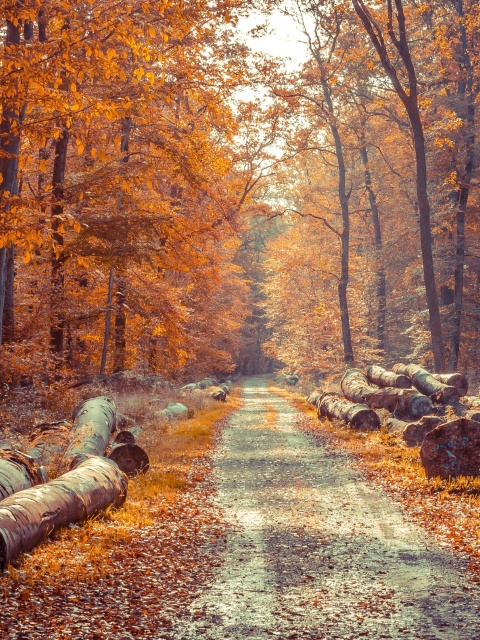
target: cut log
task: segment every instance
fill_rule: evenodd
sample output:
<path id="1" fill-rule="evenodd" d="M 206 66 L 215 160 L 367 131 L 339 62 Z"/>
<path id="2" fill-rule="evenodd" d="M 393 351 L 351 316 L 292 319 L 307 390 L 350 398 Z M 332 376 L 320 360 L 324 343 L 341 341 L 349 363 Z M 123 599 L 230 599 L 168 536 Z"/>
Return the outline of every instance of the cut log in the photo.
<path id="1" fill-rule="evenodd" d="M 227 395 L 226 393 L 222 388 L 218 387 L 219 388 L 216 388 L 210 392 L 210 397 L 215 400 L 223 402 L 227 401 L 226 400 Z"/>
<path id="2" fill-rule="evenodd" d="M 478 409 L 473 409 L 466 412 L 465 417 L 466 418 L 480 423 L 480 410 Z"/>
<path id="3" fill-rule="evenodd" d="M 325 416 L 334 419 L 340 419 L 355 428 L 366 430 L 376 430 L 380 428 L 380 420 L 377 414 L 366 405 L 353 403 L 350 402 L 333 393 L 325 393 L 319 400 L 317 405 L 319 418 Z"/>
<path id="4" fill-rule="evenodd" d="M 82 521 L 112 505 L 117 506 L 122 504 L 126 496 L 128 481 L 126 476 L 115 463 L 105 458 L 91 457 L 82 462 L 73 470 L 48 483 L 22 491 L 8 498 L 0 503 L 0 567 L 3 571 L 10 561 L 17 556 L 32 549 L 52 532 L 69 524 Z"/>
<path id="5" fill-rule="evenodd" d="M 451 373 L 449 374 L 431 374 L 435 379 L 448 386 L 453 386 L 458 390 L 460 397 L 466 396 L 468 392 L 468 382 L 467 378 L 463 375 L 459 373 Z"/>
<path id="6" fill-rule="evenodd" d="M 418 446 L 422 444 L 426 434 L 440 424 L 444 422 L 439 416 L 423 416 L 421 419 L 415 422 L 407 422 L 393 418 L 386 421 L 386 425 L 388 429 L 399 434 L 405 442 L 407 446 L 411 447 Z"/>
<path id="7" fill-rule="evenodd" d="M 135 421 L 131 418 L 122 414 L 117 412 L 115 421 L 116 429 L 121 430 L 127 430 L 135 426 Z"/>
<path id="8" fill-rule="evenodd" d="M 480 423 L 464 418 L 460 418 L 438 426 L 426 434 L 420 452 L 422 463 L 428 478 L 436 477 L 447 478 L 461 476 L 471 476 L 478 477 L 480 473 Z"/>
<path id="9" fill-rule="evenodd" d="M 426 370 L 414 364 L 407 365 L 399 363 L 394 365 L 393 369 L 395 373 L 406 375 L 410 378 L 417 389 L 429 397 L 433 401 L 437 401 L 443 404 L 453 404 L 459 401 L 460 395 L 456 387 L 444 384 L 435 378 Z"/>
<path id="10" fill-rule="evenodd" d="M 184 404 L 180 403 L 173 403 L 164 409 L 160 411 L 155 413 L 155 417 L 170 420 L 186 417 L 188 416 L 188 408 Z"/>
<path id="11" fill-rule="evenodd" d="M 143 474 L 147 472 L 150 465 L 148 455 L 142 448 L 135 444 L 122 444 L 113 448 L 107 457 L 116 463 L 120 469 L 130 477 L 133 477 L 139 474 Z"/>
<path id="12" fill-rule="evenodd" d="M 341 381 L 341 389 L 347 399 L 351 401 L 369 405 L 371 407 L 387 409 L 389 412 L 398 411 L 401 413 L 406 413 L 414 418 L 429 414 L 432 410 L 432 404 L 429 398 L 411 389 L 400 389 L 391 387 L 379 388 L 370 386 L 366 376 L 360 369 L 350 369 L 344 375 Z"/>
<path id="13" fill-rule="evenodd" d="M 37 467 L 33 458 L 20 452 L 12 450 L 0 450 L 0 500 L 4 500 L 5 498 L 25 489 L 44 483 L 47 479 L 44 467 Z"/>
<path id="14" fill-rule="evenodd" d="M 109 442 L 111 433 L 115 428 L 116 409 L 113 400 L 104 396 L 89 399 L 79 405 L 73 412 L 74 426 L 73 437 L 65 453 L 64 460 L 72 468 L 84 460 L 88 456 L 102 456 Z"/>
<path id="15" fill-rule="evenodd" d="M 322 397 L 323 393 L 322 391 L 316 390 L 315 390 L 308 396 L 307 401 L 310 405 L 317 406 L 318 400 Z"/>
<path id="16" fill-rule="evenodd" d="M 116 444 L 135 444 L 135 436 L 130 431 L 126 430 L 122 430 L 117 433 L 117 434 L 114 440 L 115 445 Z"/>
<path id="17" fill-rule="evenodd" d="M 389 371 L 377 365 L 373 365 L 368 368 L 366 374 L 368 381 L 380 387 L 391 387 L 401 389 L 409 389 L 413 386 L 411 380 L 407 376 L 394 373 L 393 371 Z"/>
<path id="18" fill-rule="evenodd" d="M 64 421 L 57 424 L 39 425 L 40 432 L 33 434 L 34 438 L 31 447 L 28 451 L 28 455 L 34 459 L 39 464 L 46 466 L 50 466 L 60 462 L 63 458 L 69 442 L 72 432 L 72 425 Z"/>

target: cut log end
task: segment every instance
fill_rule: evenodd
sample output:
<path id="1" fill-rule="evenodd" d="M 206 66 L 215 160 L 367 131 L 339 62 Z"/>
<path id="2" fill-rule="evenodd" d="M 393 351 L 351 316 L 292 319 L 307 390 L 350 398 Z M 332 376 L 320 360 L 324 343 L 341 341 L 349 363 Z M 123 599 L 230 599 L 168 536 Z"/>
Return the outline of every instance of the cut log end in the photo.
<path id="1" fill-rule="evenodd" d="M 135 444 L 135 437 L 130 431 L 126 430 L 122 430 L 117 433 L 117 434 L 114 440 L 115 444 Z"/>
<path id="2" fill-rule="evenodd" d="M 113 449 L 110 453 L 108 457 L 116 463 L 122 472 L 123 471 L 128 477 L 133 477 L 139 474 L 143 474 L 147 472 L 150 465 L 148 455 L 142 448 L 135 444 L 121 444 Z"/>
<path id="3" fill-rule="evenodd" d="M 370 409 L 367 408 L 356 412 L 350 421 L 351 426 L 357 429 L 370 431 L 380 429 L 380 419 L 376 413 Z"/>

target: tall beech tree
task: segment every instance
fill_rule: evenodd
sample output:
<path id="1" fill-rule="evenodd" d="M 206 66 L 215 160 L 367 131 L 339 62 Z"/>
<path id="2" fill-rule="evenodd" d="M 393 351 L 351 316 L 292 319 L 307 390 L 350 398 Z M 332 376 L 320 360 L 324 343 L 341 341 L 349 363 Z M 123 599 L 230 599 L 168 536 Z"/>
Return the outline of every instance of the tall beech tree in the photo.
<path id="1" fill-rule="evenodd" d="M 420 111 L 417 75 L 409 46 L 406 19 L 402 0 L 386 0 L 387 15 L 384 30 L 362 0 L 352 0 L 354 8 L 370 39 L 378 55 L 384 70 L 406 110 L 410 122 L 415 150 L 416 172 L 416 184 L 424 281 L 429 315 L 430 329 L 435 371 L 445 371 L 445 359 L 442 326 L 437 291 L 433 256 L 430 205 L 428 191 L 427 167 L 424 128 Z M 384 33 L 398 54 L 398 69 L 392 60 L 387 45 Z M 404 74 L 407 82 L 402 79 Z"/>

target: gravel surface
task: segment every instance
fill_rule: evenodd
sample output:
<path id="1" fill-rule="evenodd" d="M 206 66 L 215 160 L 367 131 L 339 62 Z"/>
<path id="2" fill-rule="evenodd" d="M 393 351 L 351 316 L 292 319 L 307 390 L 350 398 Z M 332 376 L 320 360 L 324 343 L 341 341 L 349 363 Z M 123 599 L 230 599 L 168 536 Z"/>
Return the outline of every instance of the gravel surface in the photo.
<path id="1" fill-rule="evenodd" d="M 324 445 L 295 427 L 302 415 L 283 399 L 268 393 L 264 377 L 248 378 L 244 386 L 245 406 L 232 416 L 215 459 L 215 473 L 221 507 L 231 525 L 222 563 L 211 587 L 192 603 L 189 618 L 174 625 L 168 637 L 185 640 L 204 637 L 213 639 L 314 638 L 318 639 L 399 638 L 462 640 L 480 639 L 480 591 L 470 583 L 465 561 L 434 544 L 380 489 L 369 486 L 343 453 Z"/>

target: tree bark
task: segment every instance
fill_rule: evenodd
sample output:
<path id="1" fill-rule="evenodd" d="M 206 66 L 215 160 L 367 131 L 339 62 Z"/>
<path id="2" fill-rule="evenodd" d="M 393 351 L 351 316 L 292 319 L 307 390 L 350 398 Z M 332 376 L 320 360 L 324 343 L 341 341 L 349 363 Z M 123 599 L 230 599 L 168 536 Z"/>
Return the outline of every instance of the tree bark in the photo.
<path id="1" fill-rule="evenodd" d="M 454 313 L 448 367 L 449 372 L 455 372 L 458 366 L 462 331 L 464 276 L 466 244 L 465 231 L 466 214 L 471 182 L 475 164 L 475 118 L 476 92 L 474 88 L 474 71 L 469 52 L 465 22 L 463 0 L 454 0 L 453 5 L 459 18 L 457 22 L 460 34 L 460 56 L 459 65 L 460 79 L 457 86 L 457 92 L 459 100 L 457 104 L 457 115 L 461 118 L 466 129 L 465 143 L 466 147 L 464 168 L 460 173 L 460 187 L 457 198 L 456 223 L 456 248 L 454 278 L 454 301 L 455 309 Z"/>
<path id="2" fill-rule="evenodd" d="M 380 387 L 392 387 L 400 389 L 409 389 L 413 386 L 411 380 L 406 376 L 397 374 L 391 371 L 388 371 L 381 367 L 376 365 L 373 365 L 368 367 L 366 374 L 369 381 Z"/>
<path id="3" fill-rule="evenodd" d="M 46 484 L 25 490 L 0 502 L 0 567 L 3 571 L 13 558 L 32 549 L 54 531 L 69 524 L 82 521 L 112 505 L 120 506 L 125 499 L 128 485 L 127 478 L 114 462 L 104 458 L 93 457 L 85 460 L 73 470 Z"/>
<path id="4" fill-rule="evenodd" d="M 72 434 L 72 426 L 64 421 L 56 424 L 45 425 L 41 430 L 34 438 L 28 451 L 28 455 L 32 458 L 39 464 L 50 467 L 59 467 L 63 458 Z"/>
<path id="5" fill-rule="evenodd" d="M 406 445 L 410 447 L 419 446 L 422 444 L 426 434 L 440 424 L 444 422 L 442 418 L 434 416 L 425 416 L 415 422 L 405 422 L 394 418 L 387 420 L 386 426 L 389 430 L 400 434 Z"/>
<path id="6" fill-rule="evenodd" d="M 114 267 L 111 267 L 109 277 L 107 301 L 107 309 L 105 321 L 104 338 L 100 370 L 100 378 L 105 375 L 108 352 L 108 347 L 110 335 L 113 294 L 114 275 L 115 271 Z"/>
<path id="7" fill-rule="evenodd" d="M 349 279 L 349 243 L 350 233 L 349 200 L 346 183 L 346 168 L 343 147 L 331 94 L 331 90 L 325 75 L 324 66 L 319 55 L 315 56 L 321 73 L 321 85 L 329 116 L 328 124 L 334 141 L 338 172 L 338 185 L 337 189 L 342 218 L 342 230 L 339 234 L 341 246 L 341 268 L 338 289 L 339 304 L 341 319 L 342 338 L 344 350 L 344 362 L 350 364 L 354 362 L 353 344 L 352 343 L 347 292 Z"/>
<path id="8" fill-rule="evenodd" d="M 435 378 L 429 372 L 415 364 L 407 365 L 399 363 L 393 366 L 394 372 L 399 374 L 406 375 L 410 378 L 417 389 L 435 401 L 450 405 L 459 402 L 460 395 L 457 389 L 453 386 L 444 384 Z"/>
<path id="9" fill-rule="evenodd" d="M 382 253 L 383 245 L 379 211 L 377 201 L 376 194 L 373 187 L 368 157 L 367 145 L 364 136 L 362 136 L 360 148 L 360 154 L 364 167 L 365 186 L 368 196 L 374 233 L 375 257 L 377 272 L 377 302 L 378 306 L 377 317 L 377 330 L 378 346 L 381 352 L 385 352 L 385 335 L 386 313 L 386 273 Z"/>
<path id="10" fill-rule="evenodd" d="M 440 382 L 448 386 L 452 386 L 456 387 L 461 397 L 466 396 L 468 392 L 468 387 L 469 387 L 467 378 L 463 375 L 459 373 L 451 373 L 449 374 L 433 374 L 433 377 Z"/>
<path id="11" fill-rule="evenodd" d="M 110 435 L 115 429 L 116 410 L 115 403 L 109 397 L 101 396 L 89 399 L 77 406 L 73 413 L 74 423 L 73 436 L 64 456 L 64 463 L 72 468 L 77 465 L 88 456 L 102 456 L 110 440 Z"/>
<path id="12" fill-rule="evenodd" d="M 415 417 L 420 417 L 426 415 L 432 411 L 432 403 L 428 397 L 410 389 L 397 389 L 392 387 L 380 388 L 374 388 L 368 384 L 368 380 L 364 373 L 357 369 L 351 369 L 346 372 L 341 381 L 341 389 L 347 399 L 351 401 L 369 405 L 371 407 L 388 409 L 391 412 L 395 411 Z"/>
<path id="13" fill-rule="evenodd" d="M 402 0 L 391 0 L 387 0 L 388 17 L 387 30 L 390 41 L 397 51 L 403 63 L 402 73 L 408 80 L 406 88 L 402 85 L 401 77 L 391 62 L 383 35 L 363 0 L 352 0 L 354 8 L 364 27 L 378 55 L 385 72 L 406 110 L 410 123 L 414 142 L 416 166 L 416 185 L 424 281 L 428 309 L 431 340 L 436 372 L 445 371 L 445 361 L 440 312 L 436 288 L 432 243 L 430 203 L 428 196 L 428 180 L 424 132 L 418 100 L 418 88 L 416 71 L 411 57 Z M 395 5 L 395 15 L 399 34 L 397 38 L 393 22 L 393 1 Z"/>
<path id="14" fill-rule="evenodd" d="M 460 476 L 467 476 L 480 477 L 480 423 L 464 418 L 460 418 L 438 426 L 426 434 L 420 451 L 421 461 L 428 478 L 437 477 L 448 479 Z"/>
<path id="15" fill-rule="evenodd" d="M 142 448 L 133 443 L 125 443 L 114 447 L 107 457 L 112 460 L 113 460 L 126 475 L 130 477 L 134 477 L 140 474 L 145 474 L 148 470 L 150 465 L 148 456 Z"/>
<path id="16" fill-rule="evenodd" d="M 15 298 L 14 290 L 15 270 L 15 245 L 13 244 L 6 249 L 5 274 L 5 289 L 4 296 L 3 319 L 3 342 L 11 342 L 14 340 L 15 330 L 15 314 L 14 310 Z"/>
<path id="17" fill-rule="evenodd" d="M 17 451 L 9 450 L 0 450 L 0 501 L 18 492 L 36 485 L 46 482 L 46 474 L 45 470 L 37 467 L 34 460 L 29 456 Z"/>
<path id="18" fill-rule="evenodd" d="M 52 190 L 53 202 L 51 211 L 52 217 L 52 237 L 54 244 L 51 257 L 51 307 L 52 311 L 50 331 L 50 347 L 55 359 L 55 369 L 60 368 L 63 356 L 65 320 L 63 310 L 64 288 L 64 268 L 65 256 L 63 248 L 64 240 L 63 230 L 64 194 L 63 186 L 65 175 L 69 134 L 68 128 L 64 127 L 60 138 L 56 141 L 52 183 Z"/>
<path id="19" fill-rule="evenodd" d="M 327 393 L 322 396 L 317 405 L 319 418 L 325 417 L 342 420 L 351 426 L 357 429 L 368 430 L 376 430 L 380 428 L 380 420 L 377 414 L 366 405 L 352 403 L 333 393 Z"/>
<path id="20" fill-rule="evenodd" d="M 115 309 L 115 323 L 114 342 L 115 348 L 114 357 L 113 372 L 116 373 L 125 370 L 126 356 L 126 312 L 125 308 L 126 294 L 126 285 L 125 278 L 122 277 L 117 279 L 117 285 Z"/>

